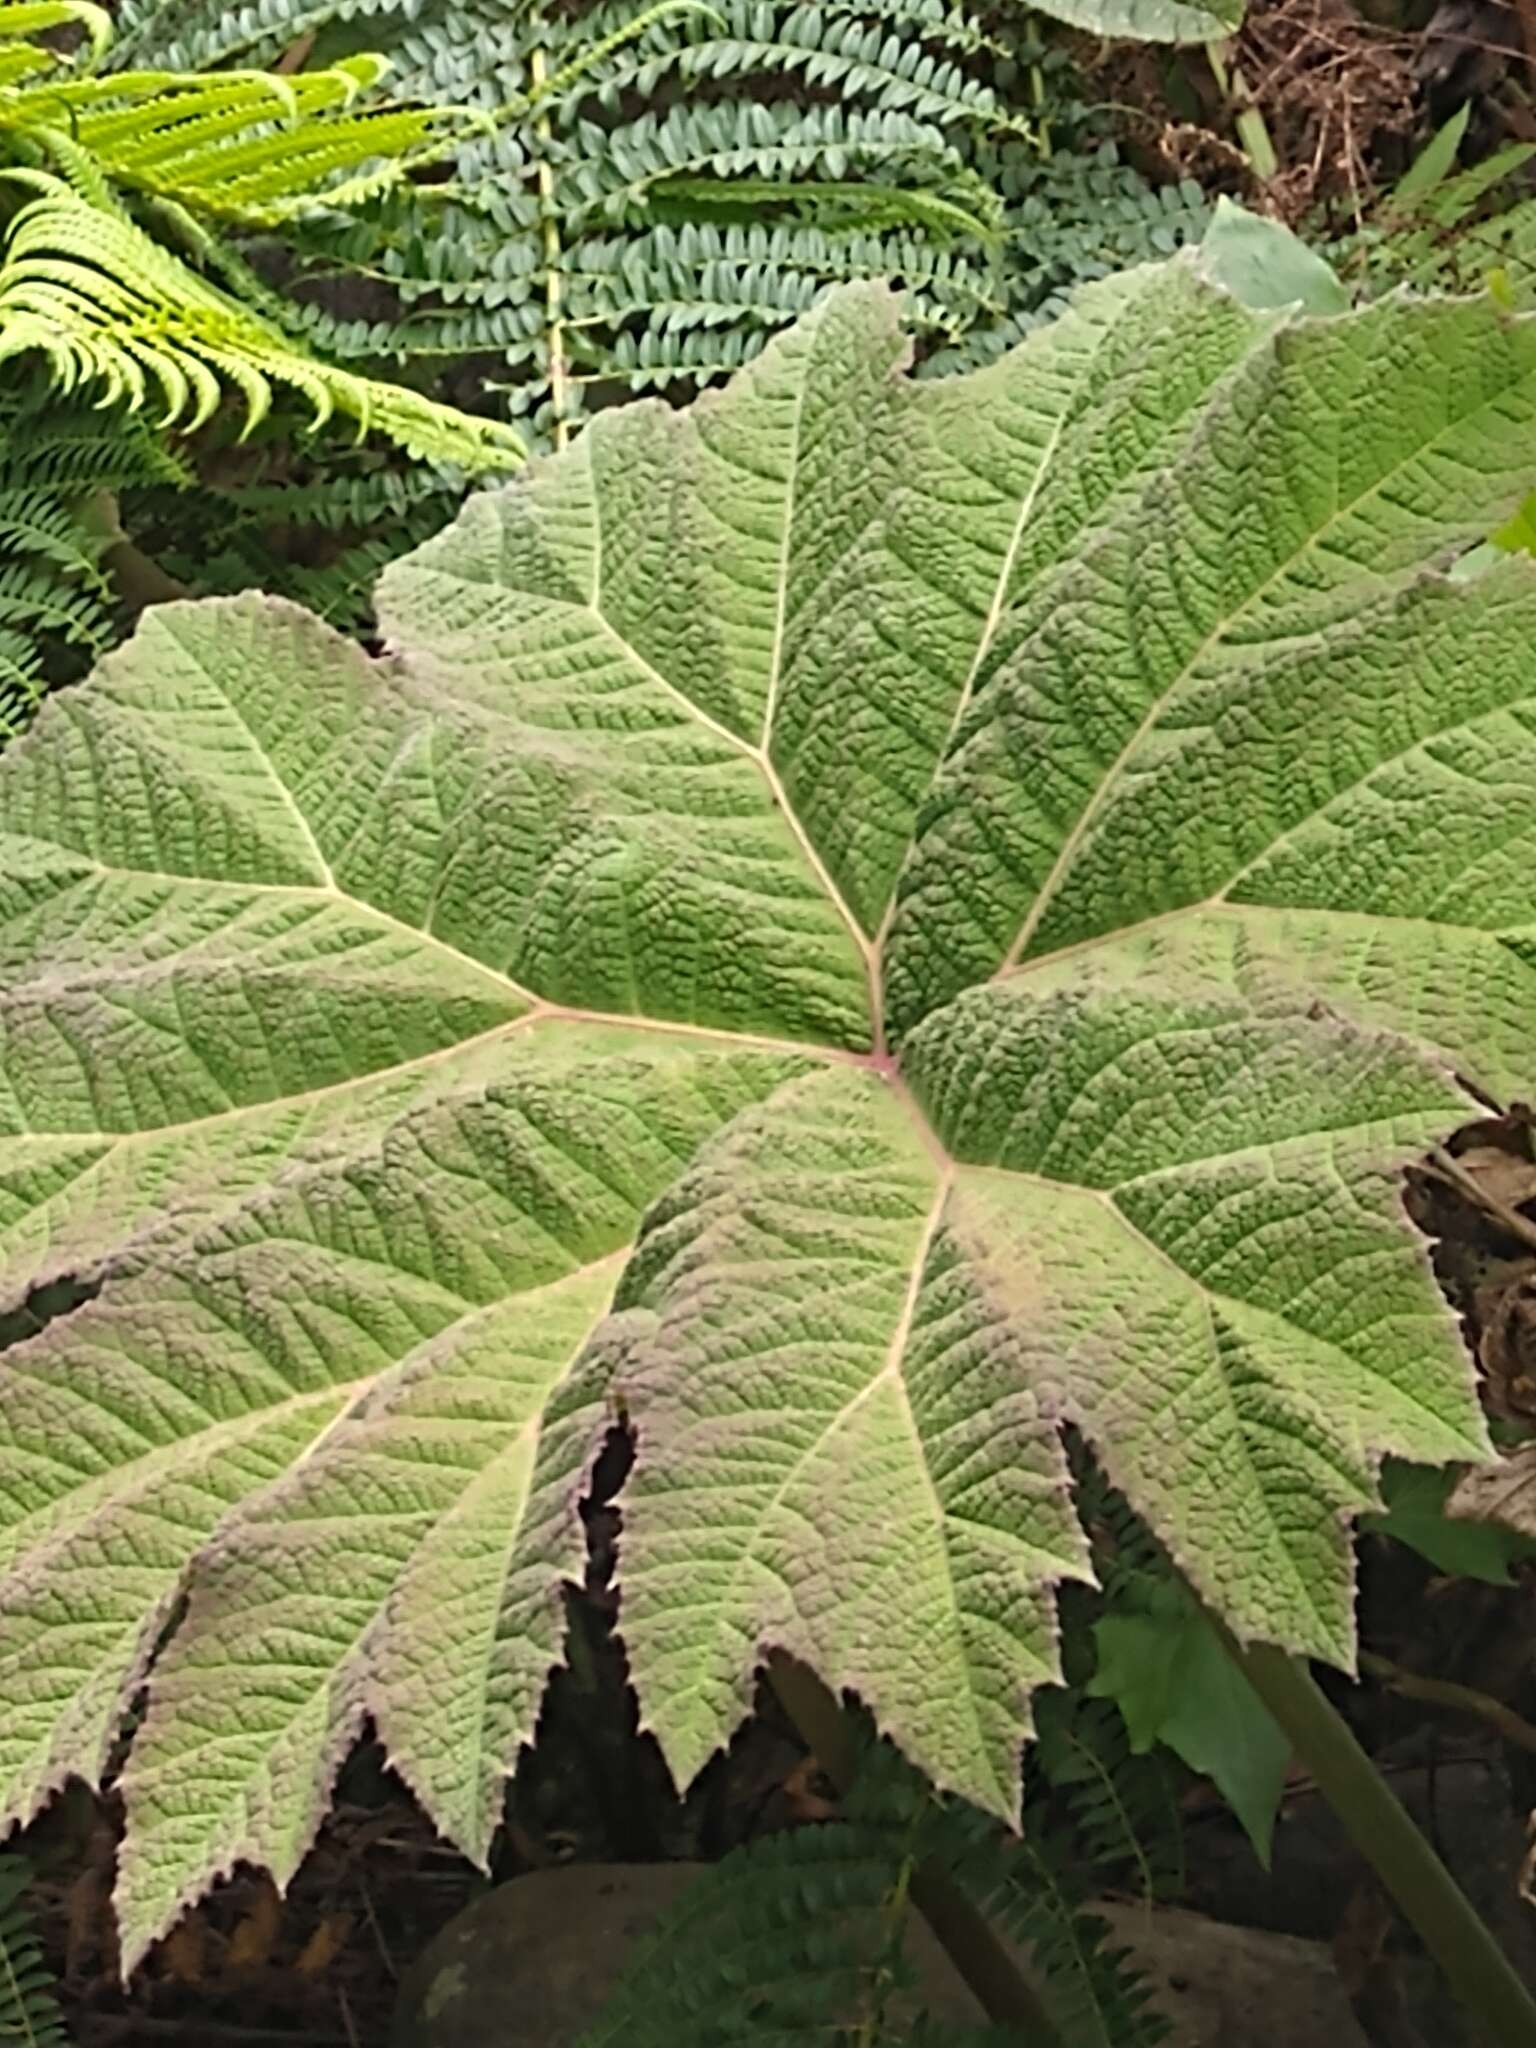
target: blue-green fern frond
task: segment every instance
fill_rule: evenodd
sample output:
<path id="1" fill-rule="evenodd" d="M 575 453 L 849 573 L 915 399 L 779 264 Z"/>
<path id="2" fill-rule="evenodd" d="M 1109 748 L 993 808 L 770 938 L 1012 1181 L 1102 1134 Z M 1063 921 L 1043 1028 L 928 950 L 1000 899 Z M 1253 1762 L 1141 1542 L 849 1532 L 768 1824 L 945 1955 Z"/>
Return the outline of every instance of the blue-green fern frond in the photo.
<path id="1" fill-rule="evenodd" d="M 122 0 L 117 50 L 130 64 L 243 65 L 264 61 L 314 28 L 328 60 L 372 37 L 387 14 L 393 90 L 412 102 L 477 106 L 495 125 L 458 137 L 450 174 L 428 186 L 395 185 L 348 219 L 289 220 L 284 232 L 316 290 L 281 325 L 319 350 L 356 365 L 463 356 L 486 362 L 484 387 L 535 422 L 558 384 L 557 430 L 579 422 L 584 393 L 617 382 L 682 392 L 742 364 L 822 286 L 870 272 L 870 250 L 888 244 L 923 343 L 924 375 L 991 359 L 1080 280 L 1156 253 L 1186 235 L 1143 179 L 1071 147 L 1088 116 L 1075 101 L 1068 54 L 1021 18 L 1005 22 L 975 0 L 717 0 L 668 10 L 617 0 L 571 9 L 530 0 L 287 0 Z M 662 237 L 687 230 L 817 238 L 814 255 L 780 240 L 756 272 L 727 261 L 682 280 Z M 328 281 L 350 270 L 395 295 L 400 316 L 342 317 Z"/>
<path id="2" fill-rule="evenodd" d="M 116 529 L 100 512 L 115 492 L 132 487 L 177 487 L 189 480 L 185 469 L 162 449 L 141 421 L 60 403 L 38 384 L 16 380 L 13 371 L 0 389 L 0 747 L 24 723 L 49 680 L 67 680 L 112 645 L 117 629 L 115 596 L 103 563 Z"/>
<path id="3" fill-rule="evenodd" d="M 748 102 L 736 106 L 678 106 L 661 113 L 648 112 L 610 132 L 583 121 L 562 153 L 561 170 L 567 206 L 577 217 L 587 208 L 612 221 L 646 211 L 655 187 L 667 180 L 707 176 L 716 181 L 748 179 L 782 193 L 790 180 L 809 176 L 841 184 L 855 168 L 880 171 L 923 164 L 941 166 L 956 180 L 965 180 L 965 165 L 939 129 L 902 112 Z"/>
<path id="4" fill-rule="evenodd" d="M 668 75 L 688 83 L 770 75 L 830 89 L 875 108 L 906 111 L 918 119 L 939 124 L 987 124 L 1001 131 L 1029 132 L 1024 116 L 1002 104 L 989 84 L 972 76 L 953 57 L 887 19 L 870 21 L 865 11 L 841 10 L 808 0 L 788 12 L 768 0 L 734 0 L 716 32 L 676 43 L 669 49 L 638 51 L 628 65 L 612 67 L 600 83 L 611 103 L 622 90 L 650 96 Z M 953 27 L 954 49 L 969 55 L 987 46 L 980 25 L 960 17 Z"/>
<path id="5" fill-rule="evenodd" d="M 985 310 L 1002 311 L 995 261 L 965 249 L 951 249 L 917 233 L 834 233 L 813 223 L 716 223 L 688 220 L 676 227 L 661 225 L 639 234 L 583 243 L 570 274 L 572 323 L 600 322 L 627 327 L 641 314 L 658 339 L 737 325 L 771 332 L 803 315 L 831 281 L 893 278 L 909 295 L 909 315 L 917 327 L 947 334 L 965 332 Z"/>
<path id="6" fill-rule="evenodd" d="M 650 188 L 648 212 L 659 221 L 751 222 L 783 217 L 800 218 L 831 236 L 850 231 L 871 234 L 901 228 L 926 230 L 941 248 L 967 238 L 984 244 L 995 240 L 1002 229 L 1001 210 L 994 194 L 962 169 L 945 189 L 931 190 L 916 182 L 908 186 L 874 181 L 808 179 L 786 184 L 749 178 L 718 182 L 690 177 L 663 178 Z"/>

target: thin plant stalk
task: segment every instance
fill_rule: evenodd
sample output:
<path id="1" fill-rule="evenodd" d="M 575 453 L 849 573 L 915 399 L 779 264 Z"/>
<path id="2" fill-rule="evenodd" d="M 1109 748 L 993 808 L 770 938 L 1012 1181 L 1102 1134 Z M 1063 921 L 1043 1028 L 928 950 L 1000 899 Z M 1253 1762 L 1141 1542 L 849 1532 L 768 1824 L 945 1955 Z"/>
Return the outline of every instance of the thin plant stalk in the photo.
<path id="1" fill-rule="evenodd" d="M 1486 1925 L 1302 1662 L 1269 1645 L 1242 1646 L 1217 1622 L 1218 1633 L 1231 1657 L 1275 1719 L 1352 1839 L 1438 1964 L 1489 2048 L 1536 2048 L 1536 2003 Z"/>
<path id="2" fill-rule="evenodd" d="M 1256 177 L 1265 184 L 1278 174 L 1279 162 L 1263 113 L 1249 100 L 1247 84 L 1241 72 L 1229 68 L 1226 60 L 1228 46 L 1224 41 L 1212 40 L 1206 44 L 1207 60 L 1218 89 L 1231 106 L 1236 130 L 1244 152 Z"/>

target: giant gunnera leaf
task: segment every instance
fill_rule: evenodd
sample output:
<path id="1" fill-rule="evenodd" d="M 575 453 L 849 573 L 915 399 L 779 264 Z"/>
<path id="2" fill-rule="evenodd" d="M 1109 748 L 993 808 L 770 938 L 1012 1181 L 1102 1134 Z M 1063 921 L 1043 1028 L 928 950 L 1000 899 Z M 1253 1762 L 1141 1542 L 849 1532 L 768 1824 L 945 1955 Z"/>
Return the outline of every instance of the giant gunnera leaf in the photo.
<path id="1" fill-rule="evenodd" d="M 1487 1451 L 1470 1368 L 1399 1199 L 1399 1170 L 1485 1093 L 1530 1092 L 1536 989 L 1536 564 L 1445 573 L 1521 501 L 1536 470 L 1536 326 L 1485 303 L 1388 301 L 1330 318 L 1245 307 L 1193 256 L 1103 283 L 996 366 L 955 381 L 909 381 L 896 302 L 879 288 L 842 290 L 690 413 L 624 408 L 385 575 L 376 661 L 294 608 L 257 598 L 164 607 L 0 762 L 0 1570 L 0 1781 L 7 1818 L 29 1816 L 70 1773 L 97 1779 L 133 1713 L 118 1905 L 130 1964 L 217 1874 L 244 1858 L 289 1879 L 317 1828 L 340 1757 L 366 1721 L 447 1837 L 482 1858 L 560 1643 L 557 1586 L 580 1566 L 579 1494 L 604 1429 L 627 1416 L 639 1458 L 625 1501 L 621 1620 L 645 1720 L 686 1782 L 738 1725 L 764 1649 L 781 1644 L 860 1696 L 935 1781 L 1012 1812 L 1032 1691 L 1057 1675 L 1053 1588 L 1090 1570 L 1061 1445 L 1070 1424 L 1237 1635 L 1350 1663 L 1352 1517 L 1377 1508 L 1381 1457 L 1444 1465 Z"/>

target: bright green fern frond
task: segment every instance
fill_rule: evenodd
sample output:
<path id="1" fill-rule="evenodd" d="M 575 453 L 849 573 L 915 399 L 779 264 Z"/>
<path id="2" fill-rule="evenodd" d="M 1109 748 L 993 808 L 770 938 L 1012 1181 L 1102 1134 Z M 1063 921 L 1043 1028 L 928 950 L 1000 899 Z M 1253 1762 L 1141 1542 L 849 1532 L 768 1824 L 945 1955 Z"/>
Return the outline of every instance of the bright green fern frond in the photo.
<path id="1" fill-rule="evenodd" d="M 126 183 L 171 196 L 217 218 L 268 226 L 318 205 L 346 207 L 377 195 L 421 164 L 441 158 L 451 146 L 452 132 L 485 124 L 485 118 L 465 109 L 461 115 L 430 110 L 380 109 L 305 127 L 271 132 L 238 145 L 204 142 L 189 145 L 155 163 L 129 161 L 112 169 Z M 368 174 L 333 183 L 338 174 L 371 164 Z"/>
<path id="2" fill-rule="evenodd" d="M 140 71 L 65 79 L 13 93 L 0 109 L 8 125 L 22 128 L 36 121 L 57 122 L 66 108 L 72 133 L 98 153 L 130 151 L 141 137 L 176 131 L 187 124 L 215 119 L 241 130 L 255 121 L 290 119 L 300 110 L 296 84 L 284 75 L 235 70 L 208 78 L 168 71 Z"/>
<path id="3" fill-rule="evenodd" d="M 58 2011 L 52 1976 L 45 1962 L 24 1897 L 31 1873 L 25 1859 L 15 1855 L 0 1856 L 0 2041 L 14 2048 L 67 2048 L 68 2038 Z M 0 704 L 4 698 L 5 634 L 0 626 Z"/>
<path id="4" fill-rule="evenodd" d="M 8 87 L 21 80 L 50 70 L 60 61 L 54 53 L 28 43 L 0 44 L 0 88 Z"/>
<path id="5" fill-rule="evenodd" d="M 67 130 L 72 144 L 120 186 L 178 200 L 207 216 L 263 227 L 316 208 L 356 205 L 404 179 L 417 166 L 449 154 L 466 131 L 491 126 L 490 116 L 476 109 L 380 105 L 353 111 L 356 100 L 384 78 L 388 60 L 366 53 L 294 80 L 278 73 L 235 71 L 203 77 L 161 70 L 71 79 L 0 92 L 0 127 L 25 137 Z"/>
<path id="6" fill-rule="evenodd" d="M 59 175 L 75 194 L 90 207 L 107 214 L 122 214 L 124 209 L 96 157 L 82 147 L 64 127 L 51 128 L 39 125 L 20 136 L 13 136 L 17 156 L 29 167 L 45 164 Z"/>
<path id="7" fill-rule="evenodd" d="M 99 58 L 105 51 L 113 35 L 112 17 L 107 10 L 86 0 L 4 0 L 0 7 L 0 37 L 8 41 L 32 37 L 57 27 L 74 25 L 85 28 L 92 54 Z"/>
<path id="8" fill-rule="evenodd" d="M 378 431 L 422 458 L 482 472 L 515 467 L 522 445 L 510 428 L 425 399 L 406 389 L 354 374 L 309 356 L 126 220 L 88 207 L 57 178 L 19 171 L 6 174 L 41 194 L 22 209 L 11 225 L 0 275 L 0 359 L 40 355 L 63 392 L 95 386 L 104 405 L 160 406 L 160 425 L 194 429 L 208 419 L 228 388 L 241 395 L 248 433 L 269 411 L 275 386 L 286 386 L 308 402 L 316 429 L 338 412 L 356 422 L 360 433 Z"/>

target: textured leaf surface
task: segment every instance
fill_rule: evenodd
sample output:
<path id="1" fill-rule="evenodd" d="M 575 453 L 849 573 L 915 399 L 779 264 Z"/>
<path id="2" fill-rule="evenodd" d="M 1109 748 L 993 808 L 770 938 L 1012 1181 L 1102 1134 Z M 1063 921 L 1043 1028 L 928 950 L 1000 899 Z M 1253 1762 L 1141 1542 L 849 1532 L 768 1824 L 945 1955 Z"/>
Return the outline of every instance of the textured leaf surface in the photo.
<path id="1" fill-rule="evenodd" d="M 1377 1509 L 1385 1453 L 1431 1467 L 1488 1451 L 1469 1366 L 1399 1202 L 1400 1169 L 1484 1091 L 1528 1096 L 1535 944 L 1528 821 L 1536 767 L 1536 569 L 1521 559 L 1457 580 L 1445 568 L 1520 502 L 1536 455 L 1536 329 L 1483 303 L 1395 301 L 1330 319 L 1248 308 L 1191 260 L 1109 281 L 1003 361 L 963 381 L 910 383 L 888 296 L 842 292 L 692 412 L 626 408 L 387 574 L 378 606 L 391 651 L 373 662 L 294 610 L 258 600 L 165 609 L 0 764 L 0 1317 L 67 1278 L 88 1296 L 0 1359 L 0 1797 L 25 1815 L 70 1771 L 93 1777 L 141 1685 L 119 1898 L 130 1957 L 236 1858 L 291 1875 L 365 1716 L 446 1834 L 481 1856 L 558 1645 L 556 1586 L 580 1564 L 574 1505 L 608 1416 L 627 1414 L 639 1438 L 622 1554 L 623 1625 L 646 1718 L 684 1779 L 731 1734 L 764 1646 L 782 1643 L 861 1695 L 934 1778 L 1011 1811 L 1033 1687 L 1056 1675 L 1053 1586 L 1088 1570 L 1060 1438 L 1069 1423 L 1237 1633 L 1351 1662 L 1351 1518 Z"/>
<path id="2" fill-rule="evenodd" d="M 1241 25 L 1244 12 L 1243 0 L 1048 0 L 1042 11 L 1090 34 L 1107 38 L 1157 42 L 1183 43 L 1225 38 Z"/>

